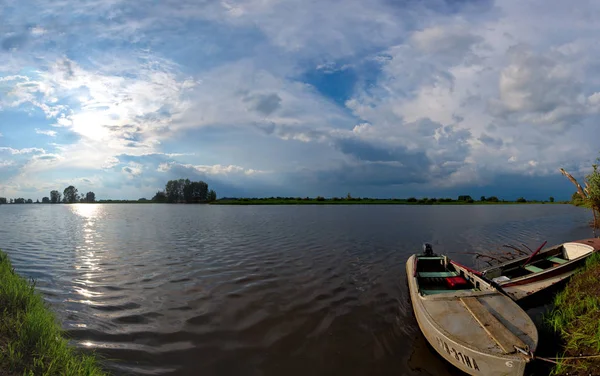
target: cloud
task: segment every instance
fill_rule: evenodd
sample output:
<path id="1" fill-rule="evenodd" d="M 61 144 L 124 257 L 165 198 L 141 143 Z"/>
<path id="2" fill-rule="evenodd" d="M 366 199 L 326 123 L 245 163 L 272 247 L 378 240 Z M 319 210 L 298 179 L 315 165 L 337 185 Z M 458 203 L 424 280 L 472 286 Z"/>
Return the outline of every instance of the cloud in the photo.
<path id="1" fill-rule="evenodd" d="M 595 2 L 574 6 L 554 0 L 544 2 L 438 1 L 432 3 L 347 0 L 318 2 L 262 0 L 207 2 L 188 0 L 127 4 L 123 1 L 65 2 L 17 3 L 3 11 L 0 41 L 0 96 L 2 144 L 0 154 L 11 162 L 0 178 L 13 191 L 84 175 L 111 194 L 135 194 L 142 189 L 160 189 L 163 179 L 190 176 L 215 180 L 226 190 L 244 185 L 248 192 L 318 190 L 322 183 L 332 192 L 354 186 L 365 187 L 365 192 L 400 192 L 478 187 L 498 182 L 497 176 L 543 177 L 556 175 L 560 165 L 581 174 L 596 156 L 600 107 L 599 48 L 593 37 L 600 29 L 591 15 L 600 10 Z M 34 5 L 45 10 L 25 20 L 22 15 Z"/>
<path id="2" fill-rule="evenodd" d="M 534 53 L 531 48 L 521 45 L 511 47 L 508 51 L 507 56 L 510 62 L 500 73 L 499 82 L 499 99 L 491 101 L 492 110 L 495 115 L 511 120 L 549 127 L 562 130 L 577 123 L 588 115 L 590 104 L 594 103 L 593 93 L 587 101 L 585 94 L 585 90 L 579 76 L 575 62 L 563 54 L 557 51 L 545 54 Z"/>
<path id="3" fill-rule="evenodd" d="M 201 165 L 181 164 L 173 162 L 169 163 L 162 163 L 158 166 L 157 171 L 162 172 L 166 172 L 175 167 L 187 169 L 192 169 L 202 174 L 211 175 L 251 175 L 267 173 L 269 171 L 265 171 L 253 169 L 249 169 L 235 165 Z"/>
<path id="4" fill-rule="evenodd" d="M 35 130 L 36 134 L 40 134 L 45 135 L 52 137 L 56 137 L 57 133 L 56 131 L 48 130 L 43 130 L 36 128 Z"/>
<path id="5" fill-rule="evenodd" d="M 131 178 L 132 177 L 136 177 L 141 175 L 143 171 L 143 166 L 140 164 L 132 162 L 131 162 L 126 166 L 122 167 L 122 171 Z"/>
<path id="6" fill-rule="evenodd" d="M 0 147 L 0 152 L 6 152 L 13 155 L 29 154 L 36 153 L 45 153 L 45 150 L 41 148 L 36 148 L 34 147 L 30 148 L 16 149 L 9 147 Z"/>
<path id="7" fill-rule="evenodd" d="M 267 116 L 271 114 L 278 109 L 281 105 L 281 98 L 276 93 L 266 94 L 254 93 L 244 98 L 243 101 L 251 103 L 252 109 L 256 111 L 265 116 Z"/>
<path id="8" fill-rule="evenodd" d="M 14 165 L 14 161 L 8 160 L 0 160 L 0 169 L 6 168 L 7 167 L 12 166 Z"/>

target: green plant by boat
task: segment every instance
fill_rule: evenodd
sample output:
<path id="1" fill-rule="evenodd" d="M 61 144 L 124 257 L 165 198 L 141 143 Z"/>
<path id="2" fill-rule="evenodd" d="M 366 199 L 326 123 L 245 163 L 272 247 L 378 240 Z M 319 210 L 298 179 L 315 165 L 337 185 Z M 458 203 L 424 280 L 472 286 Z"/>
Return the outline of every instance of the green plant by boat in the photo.
<path id="1" fill-rule="evenodd" d="M 53 313 L 46 307 L 40 294 L 35 291 L 34 285 L 15 273 L 6 253 L 0 251 L 0 375 L 54 375 L 77 376 L 81 375 L 92 376 L 106 375 L 98 365 L 95 356 L 81 354 L 71 347 L 63 336 L 62 330 Z"/>
<path id="2" fill-rule="evenodd" d="M 586 266 L 571 279 L 564 290 L 556 295 L 553 309 L 547 317 L 547 323 L 560 335 L 564 342 L 564 353 L 553 371 L 554 375 L 568 375 L 572 376 L 585 375 L 600 375 L 600 283 L 597 282 L 600 275 L 600 254 L 596 253 L 587 260 Z M 599 355 L 594 358 L 565 359 L 571 357 L 594 356 Z"/>

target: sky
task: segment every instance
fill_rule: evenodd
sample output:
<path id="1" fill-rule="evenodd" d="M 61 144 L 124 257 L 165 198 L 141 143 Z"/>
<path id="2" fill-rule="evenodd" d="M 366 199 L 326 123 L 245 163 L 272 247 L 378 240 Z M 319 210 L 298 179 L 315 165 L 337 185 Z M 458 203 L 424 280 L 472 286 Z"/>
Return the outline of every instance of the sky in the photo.
<path id="1" fill-rule="evenodd" d="M 600 153 L 600 44 L 596 43 L 600 30 L 600 2 L 577 0 L 488 1 L 484 0 L 134 0 L 0 0 L 0 197 L 41 198 L 73 184 L 82 193 L 93 191 L 98 199 L 149 199 L 171 179 L 203 180 L 222 197 L 316 196 L 411 197 L 497 196 L 501 198 L 568 199 L 575 189 L 560 173 L 561 166 L 581 180 Z"/>

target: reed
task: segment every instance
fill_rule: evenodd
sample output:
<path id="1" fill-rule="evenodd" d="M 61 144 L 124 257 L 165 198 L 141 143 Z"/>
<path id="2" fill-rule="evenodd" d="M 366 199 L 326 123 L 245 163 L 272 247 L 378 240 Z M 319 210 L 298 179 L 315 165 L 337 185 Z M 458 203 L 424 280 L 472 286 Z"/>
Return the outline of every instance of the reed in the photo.
<path id="1" fill-rule="evenodd" d="M 99 366 L 95 356 L 82 354 L 69 346 L 67 341 L 63 336 L 63 332 L 53 313 L 46 306 L 40 294 L 35 291 L 35 283 L 28 281 L 15 273 L 6 253 L 0 252 L 0 375 L 43 375 L 94 376 L 107 375 Z"/>

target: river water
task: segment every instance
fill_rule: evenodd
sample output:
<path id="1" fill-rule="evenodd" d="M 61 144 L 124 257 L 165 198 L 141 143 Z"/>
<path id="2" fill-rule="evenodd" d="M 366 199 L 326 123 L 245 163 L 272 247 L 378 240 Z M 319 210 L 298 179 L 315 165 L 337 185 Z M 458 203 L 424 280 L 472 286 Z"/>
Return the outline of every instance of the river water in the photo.
<path id="1" fill-rule="evenodd" d="M 590 237 L 590 211 L 565 205 L 421 206 L 232 206 L 133 204 L 78 204 L 70 205 L 0 205 L 0 247 L 9 254 L 18 273 L 37 280 L 37 287 L 57 313 L 75 346 L 97 351 L 109 371 L 119 375 L 452 375 L 459 374 L 427 346 L 413 316 L 406 284 L 405 262 L 426 241 L 432 243 L 436 252 L 446 253 L 458 261 L 473 265 L 473 257 L 462 252 L 496 250 L 504 244 L 525 244 L 534 249 L 545 240 L 550 244 Z"/>

